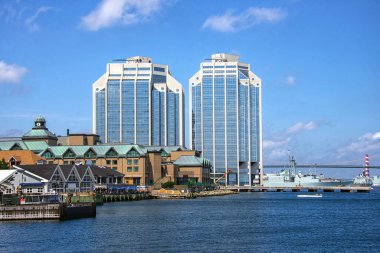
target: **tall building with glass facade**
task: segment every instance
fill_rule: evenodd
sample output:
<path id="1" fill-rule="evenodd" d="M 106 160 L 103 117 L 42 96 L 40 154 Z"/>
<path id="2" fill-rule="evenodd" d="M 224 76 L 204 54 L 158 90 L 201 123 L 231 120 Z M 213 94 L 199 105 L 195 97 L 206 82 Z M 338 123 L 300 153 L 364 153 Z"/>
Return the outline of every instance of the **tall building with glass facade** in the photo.
<path id="1" fill-rule="evenodd" d="M 99 135 L 102 143 L 134 143 L 142 145 L 158 145 L 162 146 L 179 145 L 184 145 L 184 97 L 181 84 L 173 78 L 167 65 L 157 64 L 153 64 L 151 58 L 136 56 L 114 63 L 107 64 L 107 71 L 93 85 L 93 132 Z"/>
<path id="2" fill-rule="evenodd" d="M 212 177 L 217 178 L 227 174 L 225 183 L 231 185 L 250 186 L 261 182 L 262 176 L 262 126 L 261 93 L 261 79 L 252 72 L 249 64 L 240 62 L 238 56 L 227 54 L 213 54 L 211 58 L 202 62 L 199 70 L 189 81 L 189 95 L 190 148 L 201 151 L 203 156 L 211 161 L 213 165 Z"/>

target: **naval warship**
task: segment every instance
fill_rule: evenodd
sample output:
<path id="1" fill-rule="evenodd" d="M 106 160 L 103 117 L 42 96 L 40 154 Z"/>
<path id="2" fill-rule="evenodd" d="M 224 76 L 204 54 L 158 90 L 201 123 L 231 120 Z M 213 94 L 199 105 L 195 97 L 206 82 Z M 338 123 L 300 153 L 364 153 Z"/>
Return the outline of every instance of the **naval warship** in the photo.
<path id="1" fill-rule="evenodd" d="M 353 180 L 345 179 L 337 179 L 325 178 L 323 174 L 319 174 L 313 173 L 304 174 L 300 172 L 296 173 L 296 162 L 293 156 L 289 157 L 290 167 L 282 169 L 279 173 L 271 173 L 264 175 L 263 180 L 263 186 L 266 187 L 323 187 L 346 186 L 351 186 L 355 183 Z"/>

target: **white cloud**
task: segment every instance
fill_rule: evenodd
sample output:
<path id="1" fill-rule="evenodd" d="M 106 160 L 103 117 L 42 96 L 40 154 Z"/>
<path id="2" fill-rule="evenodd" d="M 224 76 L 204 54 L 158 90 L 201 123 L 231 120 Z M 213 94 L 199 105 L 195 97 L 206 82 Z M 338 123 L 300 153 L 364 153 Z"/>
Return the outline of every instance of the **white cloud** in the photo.
<path id="1" fill-rule="evenodd" d="M 268 158 L 269 156 L 270 160 L 276 160 L 274 159 L 284 158 L 288 156 L 289 152 L 287 149 L 275 149 L 270 152 Z"/>
<path id="2" fill-rule="evenodd" d="M 274 23 L 278 22 L 283 19 L 287 16 L 287 12 L 279 8 L 263 8 L 251 7 L 242 13 L 234 15 L 231 11 L 227 11 L 225 14 L 221 15 L 212 16 L 207 19 L 203 24 L 203 28 L 209 28 L 209 29 L 221 32 L 234 32 L 252 27 L 253 26 L 258 25 L 262 23 Z"/>
<path id="3" fill-rule="evenodd" d="M 346 145 L 343 147 L 338 149 L 337 152 L 338 158 L 340 158 L 348 155 L 351 154 L 357 153 L 362 154 L 366 152 L 372 151 L 376 151 L 380 153 L 380 132 L 375 132 L 377 133 L 367 133 L 361 136 L 355 140 L 350 142 Z"/>
<path id="4" fill-rule="evenodd" d="M 288 134 L 295 134 L 304 131 L 312 130 L 316 128 L 317 128 L 317 124 L 315 122 L 311 121 L 307 123 L 299 122 L 292 126 L 287 129 L 286 132 Z"/>
<path id="5" fill-rule="evenodd" d="M 294 85 L 296 80 L 294 76 L 292 75 L 288 75 L 285 80 L 286 84 L 290 85 Z"/>
<path id="6" fill-rule="evenodd" d="M 35 32 L 40 30 L 39 26 L 36 22 L 36 20 L 39 16 L 40 15 L 50 10 L 51 8 L 52 7 L 43 6 L 39 8 L 38 8 L 34 15 L 33 15 L 25 20 L 25 24 L 27 28 L 28 28 L 30 32 Z"/>
<path id="7" fill-rule="evenodd" d="M 291 141 L 291 138 L 286 136 L 277 136 L 271 139 L 264 139 L 263 142 L 264 156 L 265 154 L 266 159 L 273 161 L 278 159 L 281 160 L 287 156 L 289 148 L 289 145 Z"/>
<path id="8" fill-rule="evenodd" d="M 263 140 L 263 148 L 272 149 L 283 148 L 289 143 L 291 139 L 288 136 L 288 138 L 280 140 Z"/>
<path id="9" fill-rule="evenodd" d="M 97 7 L 97 8 L 88 15 L 82 18 L 81 22 L 81 26 L 88 30 L 92 31 L 96 31 L 100 29 L 112 26 L 117 24 L 128 25 L 144 22 L 148 20 L 154 14 L 160 11 L 164 2 L 163 0 L 144 0 L 146 1 L 138 0 L 102 0 L 102 1 Z"/>
<path id="10" fill-rule="evenodd" d="M 285 130 L 282 130 L 271 134 L 269 138 L 264 138 L 263 143 L 263 147 L 266 158 L 272 162 L 276 161 L 282 161 L 288 156 L 289 152 L 293 148 L 297 149 L 298 145 L 296 135 L 301 132 L 305 131 L 309 131 L 317 128 L 323 125 L 328 124 L 328 121 L 321 120 L 317 121 L 311 121 L 306 123 L 302 122 L 299 122 L 291 126 Z"/>
<path id="11" fill-rule="evenodd" d="M 0 84 L 3 83 L 19 83 L 24 75 L 26 74 L 27 70 L 25 67 L 22 67 L 15 64 L 8 64 L 3 61 L 0 61 Z"/>

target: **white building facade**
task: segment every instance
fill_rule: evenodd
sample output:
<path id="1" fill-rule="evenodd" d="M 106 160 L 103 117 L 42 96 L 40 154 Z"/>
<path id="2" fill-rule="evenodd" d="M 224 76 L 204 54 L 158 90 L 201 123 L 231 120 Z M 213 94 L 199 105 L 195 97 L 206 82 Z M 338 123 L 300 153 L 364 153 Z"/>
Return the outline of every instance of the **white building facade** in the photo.
<path id="1" fill-rule="evenodd" d="M 189 81 L 189 121 L 190 145 L 191 149 L 202 151 L 202 156 L 212 161 L 213 166 L 212 177 L 217 178 L 224 176 L 226 185 L 252 186 L 254 184 L 261 184 L 263 174 L 262 169 L 262 119 L 261 96 L 261 79 L 251 71 L 250 64 L 239 62 L 239 56 L 228 54 L 213 54 L 211 58 L 202 62 L 199 70 Z"/>
<path id="2" fill-rule="evenodd" d="M 165 146 L 176 145 L 184 145 L 184 96 L 181 84 L 173 78 L 167 65 L 157 64 L 153 64 L 151 58 L 136 56 L 124 60 L 120 60 L 121 62 L 107 64 L 107 71 L 93 85 L 93 132 L 99 135 L 103 143 L 134 143 L 142 145 L 161 145 Z"/>

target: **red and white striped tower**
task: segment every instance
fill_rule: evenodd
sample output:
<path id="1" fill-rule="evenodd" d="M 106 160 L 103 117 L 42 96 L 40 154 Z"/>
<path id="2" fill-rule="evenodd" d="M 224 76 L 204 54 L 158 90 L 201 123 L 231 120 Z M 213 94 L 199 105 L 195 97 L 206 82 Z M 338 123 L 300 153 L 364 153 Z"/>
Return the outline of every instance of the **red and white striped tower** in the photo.
<path id="1" fill-rule="evenodd" d="M 369 177 L 369 158 L 367 153 L 365 156 L 365 177 Z"/>

